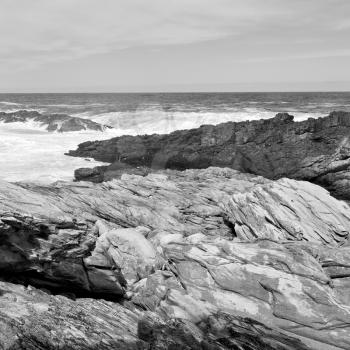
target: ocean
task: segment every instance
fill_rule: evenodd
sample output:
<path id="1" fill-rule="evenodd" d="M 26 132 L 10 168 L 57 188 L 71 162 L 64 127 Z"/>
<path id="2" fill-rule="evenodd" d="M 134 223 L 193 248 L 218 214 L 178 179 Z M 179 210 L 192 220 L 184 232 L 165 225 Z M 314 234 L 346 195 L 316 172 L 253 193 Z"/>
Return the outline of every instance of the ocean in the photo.
<path id="1" fill-rule="evenodd" d="M 126 134 L 133 135 L 141 134 L 168 133 L 176 130 L 193 128 L 205 124 L 216 124 L 228 121 L 253 120 L 272 117 L 279 112 L 287 112 L 295 116 L 295 121 L 324 116 L 335 110 L 350 111 L 350 92 L 337 92 L 297 93 L 136 93 L 66 94 L 0 94 L 0 112 L 12 112 L 20 110 L 34 110 L 44 114 L 61 113 L 93 120 L 114 127 L 104 132 L 91 131 L 60 133 L 50 133 L 36 125 L 25 123 L 0 124 L 0 179 L 16 182 L 21 181 L 48 183 L 59 180 L 72 180 L 74 169 L 81 167 L 90 167 L 103 164 L 93 160 L 68 157 L 63 154 L 70 149 L 75 149 L 79 143 L 89 140 L 105 139 Z"/>

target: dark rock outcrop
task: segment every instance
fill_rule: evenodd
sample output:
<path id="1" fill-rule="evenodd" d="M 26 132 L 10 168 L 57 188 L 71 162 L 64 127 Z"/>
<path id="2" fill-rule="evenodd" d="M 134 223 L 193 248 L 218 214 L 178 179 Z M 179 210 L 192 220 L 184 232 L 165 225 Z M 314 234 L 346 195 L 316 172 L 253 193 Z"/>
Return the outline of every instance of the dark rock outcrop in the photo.
<path id="1" fill-rule="evenodd" d="M 333 112 L 327 117 L 299 122 L 293 122 L 293 116 L 286 113 L 277 114 L 275 118 L 267 120 L 250 121 L 234 123 L 230 122 L 217 125 L 204 125 L 197 129 L 178 131 L 165 135 L 124 136 L 103 141 L 87 142 L 80 144 L 77 150 L 67 153 L 72 156 L 91 157 L 97 160 L 112 163 L 112 165 L 99 170 L 99 180 L 108 180 L 119 175 L 118 170 L 121 164 L 134 167 L 143 167 L 155 169 L 170 169 L 205 168 L 211 166 L 228 167 L 245 172 L 261 175 L 267 178 L 274 179 L 285 177 L 307 180 L 321 185 L 328 189 L 336 198 L 350 199 L 350 113 L 344 112 Z M 78 172 L 77 180 L 89 180 L 89 177 L 80 177 Z"/>
<path id="2" fill-rule="evenodd" d="M 103 131 L 108 128 L 112 128 L 109 126 L 100 124 L 90 120 L 77 117 L 73 117 L 65 114 L 42 114 L 36 111 L 21 110 L 21 111 L 12 112 L 10 113 L 0 112 L 0 122 L 7 123 L 13 123 L 18 122 L 25 123 L 29 121 L 37 122 L 41 126 L 45 126 L 47 131 L 53 132 L 54 131 L 61 132 L 65 132 L 87 130 Z"/>
<path id="3" fill-rule="evenodd" d="M 115 178 L 120 178 L 124 174 L 131 174 L 144 176 L 153 171 L 152 169 L 142 166 L 138 166 L 134 167 L 128 164 L 116 161 L 109 166 L 99 166 L 92 168 L 80 168 L 76 169 L 74 173 L 74 177 L 76 181 L 88 181 L 98 183 L 105 181 L 111 180 Z"/>
<path id="4" fill-rule="evenodd" d="M 243 174 L 231 169 L 210 168 L 201 170 L 165 171 L 145 176 L 123 175 L 121 179 L 99 184 L 83 183 L 58 183 L 46 186 L 12 184 L 0 181 L 0 326 L 0 349 L 172 349 L 284 349 L 348 349 L 350 345 L 350 274 L 349 259 L 350 207 L 345 203 L 330 196 L 327 191 L 311 183 L 287 179 L 272 181 L 259 176 Z"/>

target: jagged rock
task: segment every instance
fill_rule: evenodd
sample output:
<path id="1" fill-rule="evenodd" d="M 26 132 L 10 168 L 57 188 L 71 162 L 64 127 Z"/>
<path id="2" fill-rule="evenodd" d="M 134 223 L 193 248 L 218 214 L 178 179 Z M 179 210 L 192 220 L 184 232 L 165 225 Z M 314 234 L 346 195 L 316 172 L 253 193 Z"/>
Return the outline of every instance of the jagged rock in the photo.
<path id="1" fill-rule="evenodd" d="M 175 347 L 179 349 L 212 349 L 216 350 L 231 349 L 239 349 L 245 345 L 247 349 L 256 350 L 266 349 L 273 350 L 306 350 L 310 349 L 300 341 L 274 329 L 247 318 L 237 317 L 222 313 L 214 314 L 197 326 L 181 319 L 168 320 L 154 313 L 102 300 L 88 299 L 78 299 L 74 301 L 63 296 L 54 296 L 32 287 L 26 287 L 0 281 L 0 348 L 6 350 L 20 349 L 31 350 L 52 350 L 56 349 L 93 350 L 99 349 L 144 350 L 148 349 L 167 350 Z"/>
<path id="2" fill-rule="evenodd" d="M 330 190 L 337 198 L 350 199 L 350 112 L 332 112 L 329 116 L 317 119 L 310 119 L 300 122 L 293 122 L 293 116 L 286 113 L 280 113 L 274 118 L 266 120 L 248 121 L 235 123 L 231 122 L 220 124 L 215 126 L 205 125 L 197 129 L 178 131 L 165 135 L 124 136 L 102 141 L 87 142 L 80 144 L 77 150 L 67 153 L 72 156 L 91 157 L 97 160 L 112 163 L 110 167 L 102 169 L 103 176 L 100 175 L 100 179 L 108 180 L 119 175 L 115 172 L 121 163 L 133 166 L 141 166 L 156 169 L 171 168 L 169 169 L 205 168 L 211 166 L 229 167 L 245 172 L 261 175 L 267 178 L 274 179 L 285 177 L 307 180 L 321 185 Z M 86 176 L 84 180 L 90 179 Z"/>
<path id="3" fill-rule="evenodd" d="M 90 256 L 84 259 L 85 265 L 89 266 L 106 267 L 112 268 L 117 267 L 122 273 L 127 283 L 132 284 L 142 278 L 146 277 L 155 270 L 160 263 L 161 259 L 157 257 L 157 253 L 155 248 L 144 236 L 148 234 L 150 230 L 144 227 L 128 228 L 114 229 L 110 229 L 102 223 L 98 221 L 96 224 L 99 229 L 99 238 L 97 239 L 95 248 Z"/>
<path id="4" fill-rule="evenodd" d="M 138 322 L 142 315 L 140 311 L 136 310 L 132 311 L 118 304 L 102 300 L 86 299 L 79 299 L 75 301 L 63 296 L 54 296 L 37 289 L 0 281 L 0 348 L 6 350 L 15 349 L 36 350 L 71 349 L 100 349 L 104 350 L 111 349 L 147 349 L 147 344 L 138 338 Z"/>
<path id="5" fill-rule="evenodd" d="M 133 167 L 127 164 L 119 162 L 115 162 L 110 166 L 108 166 L 108 170 L 106 173 L 107 166 L 100 166 L 92 168 L 82 168 L 76 169 L 74 173 L 74 177 L 76 181 L 89 181 L 93 182 L 98 183 L 111 180 L 115 178 L 120 178 L 124 173 L 144 176 L 153 171 L 149 168 L 145 167 Z"/>
<path id="6" fill-rule="evenodd" d="M 19 110 L 21 111 L 12 112 L 10 113 L 0 112 L 0 122 L 7 123 L 13 123 L 18 122 L 25 123 L 31 121 L 39 123 L 40 126 L 45 126 L 47 131 L 68 132 L 73 131 L 90 130 L 103 131 L 108 128 L 111 128 L 111 126 L 103 125 L 90 120 L 77 117 L 73 117 L 65 114 L 40 114 L 39 112 L 35 111 Z"/>
<path id="7" fill-rule="evenodd" d="M 68 349 L 118 348 L 133 349 L 166 349 L 176 346 L 183 349 L 254 349 L 348 349 L 350 345 L 349 257 L 350 209 L 347 204 L 330 196 L 327 191 L 311 183 L 287 179 L 274 181 L 224 168 L 209 168 L 204 170 L 164 171 L 145 176 L 123 175 L 121 179 L 99 184 L 83 182 L 40 186 L 0 182 L 0 275 L 4 282 L 0 282 L 0 343 L 4 349 L 51 349 L 64 346 Z M 19 285 L 30 285 L 58 294 L 69 296 L 52 295 Z M 103 298 L 110 301 L 90 299 Z"/>
<path id="8" fill-rule="evenodd" d="M 176 275 L 185 289 L 169 287 L 167 298 L 160 301 L 159 307 L 168 315 L 188 319 L 194 323 L 198 322 L 205 316 L 221 311 L 258 320 L 268 326 L 277 326 L 281 329 L 323 342 L 337 345 L 345 349 L 349 347 L 350 309 L 337 294 L 345 291 L 331 284 L 331 278 L 318 262 L 316 257 L 304 251 L 298 244 L 288 243 L 283 244 L 266 241 L 251 243 L 238 243 L 200 237 L 202 238 L 196 243 L 190 242 L 173 243 L 164 247 L 164 255 L 175 265 Z M 349 248 L 338 248 L 337 255 L 345 257 L 349 255 Z M 141 288 L 135 293 L 143 293 Z"/>
<path id="9" fill-rule="evenodd" d="M 79 168 L 74 171 L 74 176 L 75 180 L 80 181 L 89 181 L 98 183 L 103 181 L 103 170 L 106 166 L 97 166 L 99 167 L 89 168 Z"/>
<path id="10" fill-rule="evenodd" d="M 141 339 L 150 343 L 152 349 L 166 350 L 169 349 L 195 349 L 202 350 L 239 349 L 249 349 L 253 350 L 264 349 L 277 349 L 290 350 L 294 349 L 305 350 L 309 348 L 300 341 L 289 337 L 272 329 L 267 327 L 260 323 L 250 319 L 230 315 L 226 313 L 216 313 L 204 320 L 196 327 L 194 324 L 182 319 L 175 319 L 165 322 L 162 320 L 154 320 L 154 315 L 146 315 L 139 323 L 139 329 L 138 333 Z"/>

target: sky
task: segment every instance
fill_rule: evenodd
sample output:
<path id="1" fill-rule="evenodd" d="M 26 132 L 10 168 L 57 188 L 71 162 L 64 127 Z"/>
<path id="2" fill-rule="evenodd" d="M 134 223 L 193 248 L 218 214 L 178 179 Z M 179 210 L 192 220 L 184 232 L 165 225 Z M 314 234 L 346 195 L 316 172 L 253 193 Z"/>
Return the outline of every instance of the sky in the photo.
<path id="1" fill-rule="evenodd" d="M 0 92 L 67 92 L 210 91 L 350 91 L 350 0 L 344 0 L 10 0 L 0 0 Z"/>

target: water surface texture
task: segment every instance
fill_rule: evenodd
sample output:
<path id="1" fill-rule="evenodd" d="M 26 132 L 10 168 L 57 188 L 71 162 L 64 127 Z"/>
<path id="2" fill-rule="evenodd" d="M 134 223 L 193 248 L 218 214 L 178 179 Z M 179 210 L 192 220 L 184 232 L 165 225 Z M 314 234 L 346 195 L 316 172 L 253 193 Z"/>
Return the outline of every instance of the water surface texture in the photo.
<path id="1" fill-rule="evenodd" d="M 101 94 L 0 94 L 0 112 L 12 112 L 20 110 L 35 110 L 45 114 L 62 113 L 90 119 L 100 123 L 107 124 L 115 128 L 104 132 L 90 132 L 49 133 L 39 125 L 31 123 L 0 124 L 0 179 L 11 181 L 24 181 L 47 182 L 72 179 L 74 169 L 85 166 L 90 167 L 101 163 L 89 160 L 68 157 L 63 154 L 70 149 L 74 149 L 79 143 L 89 140 L 105 139 L 125 134 L 135 135 L 139 134 L 168 133 L 175 130 L 193 128 L 205 124 L 216 124 L 228 121 L 253 120 L 272 117 L 279 112 L 287 112 L 294 115 L 296 120 L 303 120 L 311 117 L 316 118 L 327 115 L 330 111 L 339 110 L 350 111 L 350 93 L 346 92 L 337 93 L 333 92 L 329 93 L 169 93 L 155 93 L 123 94 L 119 93 Z"/>

